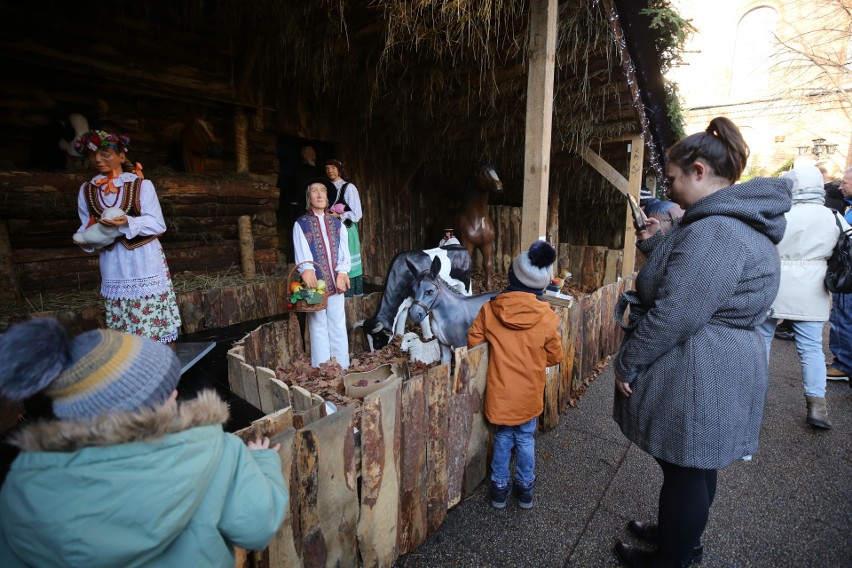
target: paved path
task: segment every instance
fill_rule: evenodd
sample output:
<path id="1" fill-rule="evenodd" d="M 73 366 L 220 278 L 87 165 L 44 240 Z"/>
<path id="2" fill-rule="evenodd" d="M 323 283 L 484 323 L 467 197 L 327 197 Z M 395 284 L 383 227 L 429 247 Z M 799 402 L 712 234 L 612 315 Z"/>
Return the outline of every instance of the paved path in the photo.
<path id="1" fill-rule="evenodd" d="M 492 509 L 487 498 L 487 483 L 483 483 L 471 497 L 450 511 L 444 524 L 421 548 L 397 561 L 398 568 L 437 567 L 619 567 L 612 550 L 616 539 L 630 540 L 625 525 L 630 518 L 653 520 L 662 476 L 654 460 L 626 440 L 612 420 L 613 375 L 609 366 L 592 385 L 578 407 L 561 416 L 559 427 L 537 438 L 537 482 L 534 508 L 524 512 L 512 500 L 502 512 Z M 717 493 L 704 539 L 706 556 L 702 568 L 739 567 L 803 567 L 852 568 L 852 391 L 846 383 L 829 382 L 827 392 L 834 429 L 826 433 L 806 426 L 800 367 L 793 342 L 774 341 L 769 388 L 759 452 L 751 463 L 738 463 L 720 472 Z"/>

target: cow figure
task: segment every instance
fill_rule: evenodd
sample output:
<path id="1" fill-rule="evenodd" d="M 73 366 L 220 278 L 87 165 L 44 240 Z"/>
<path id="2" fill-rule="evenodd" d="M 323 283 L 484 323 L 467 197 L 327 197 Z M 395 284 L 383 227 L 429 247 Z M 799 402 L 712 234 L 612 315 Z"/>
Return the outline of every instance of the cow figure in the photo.
<path id="1" fill-rule="evenodd" d="M 384 348 L 394 335 L 403 335 L 408 315 L 408 309 L 412 302 L 415 278 L 406 263 L 410 262 L 421 270 L 428 270 L 437 261 L 441 277 L 462 294 L 469 296 L 471 292 L 470 267 L 470 255 L 462 246 L 452 246 L 421 250 L 405 251 L 397 254 L 392 260 L 385 279 L 385 290 L 376 314 L 372 317 L 355 323 L 353 327 L 363 327 L 370 351 Z M 429 339 L 432 335 L 427 317 L 421 324 L 424 338 Z"/>

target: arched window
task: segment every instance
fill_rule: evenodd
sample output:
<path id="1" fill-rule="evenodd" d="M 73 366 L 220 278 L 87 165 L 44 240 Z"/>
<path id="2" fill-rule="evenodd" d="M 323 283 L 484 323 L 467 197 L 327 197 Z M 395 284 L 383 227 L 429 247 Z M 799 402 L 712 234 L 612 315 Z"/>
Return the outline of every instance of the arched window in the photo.
<path id="1" fill-rule="evenodd" d="M 767 95 L 769 89 L 770 69 L 776 41 L 775 35 L 778 18 L 778 14 L 773 8 L 764 6 L 753 9 L 744 15 L 738 24 L 731 76 L 730 97 L 735 100 L 760 98 Z"/>

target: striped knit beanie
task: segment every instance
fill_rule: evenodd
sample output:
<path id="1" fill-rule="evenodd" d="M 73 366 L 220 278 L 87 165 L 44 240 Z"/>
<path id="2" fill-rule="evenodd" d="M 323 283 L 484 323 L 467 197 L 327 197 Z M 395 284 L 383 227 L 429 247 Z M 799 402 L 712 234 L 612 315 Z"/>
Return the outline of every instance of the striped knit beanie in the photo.
<path id="1" fill-rule="evenodd" d="M 556 251 L 550 244 L 545 241 L 540 240 L 533 243 L 528 250 L 515 257 L 510 266 L 508 277 L 510 285 L 523 290 L 541 294 L 552 279 L 552 265 L 556 259 Z"/>
<path id="2" fill-rule="evenodd" d="M 62 326 L 54 318 L 37 318 L 13 326 L 0 337 L 0 395 L 13 400 L 23 400 L 42 391 L 52 400 L 54 413 L 61 420 L 83 420 L 106 414 L 156 406 L 168 399 L 180 379 L 180 364 L 173 351 L 165 345 L 148 338 L 102 329 L 86 332 L 72 339 L 68 339 Z"/>

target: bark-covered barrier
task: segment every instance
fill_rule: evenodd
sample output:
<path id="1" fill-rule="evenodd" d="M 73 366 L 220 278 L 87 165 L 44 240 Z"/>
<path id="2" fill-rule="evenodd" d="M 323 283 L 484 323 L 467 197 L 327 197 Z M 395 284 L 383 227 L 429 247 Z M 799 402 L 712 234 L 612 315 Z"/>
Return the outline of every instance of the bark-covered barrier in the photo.
<path id="1" fill-rule="evenodd" d="M 268 414 L 237 434 L 247 440 L 263 434 L 282 444 L 280 455 L 291 498 L 289 510 L 275 539 L 265 551 L 239 551 L 237 566 L 391 566 L 396 558 L 415 549 L 444 522 L 448 510 L 472 493 L 487 475 L 491 433 L 482 408 L 488 362 L 488 345 L 455 350 L 453 364 L 442 364 L 405 380 L 395 379 L 363 400 L 358 421 L 354 409 L 344 407 L 328 415 L 321 398 L 297 386 L 289 386 L 276 379 L 274 371 L 292 356 L 302 355 L 301 346 L 290 336 L 300 331 L 292 318 L 283 318 L 251 332 L 229 352 L 229 379 L 231 390 Z M 548 369 L 540 427 L 543 432 L 556 427 L 560 415 L 575 405 L 610 355 L 617 350 L 622 333 L 611 315 L 618 297 L 633 279 L 612 283 L 573 301 L 548 298 L 559 319 L 564 351 L 563 363 Z"/>

